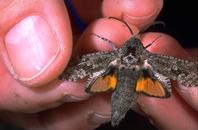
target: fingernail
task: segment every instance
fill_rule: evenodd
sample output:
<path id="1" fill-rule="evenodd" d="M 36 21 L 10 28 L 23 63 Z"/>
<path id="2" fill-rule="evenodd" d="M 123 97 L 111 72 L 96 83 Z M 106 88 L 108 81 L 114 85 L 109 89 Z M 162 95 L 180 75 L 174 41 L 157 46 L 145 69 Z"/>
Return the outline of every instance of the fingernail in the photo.
<path id="1" fill-rule="evenodd" d="M 28 16 L 17 23 L 14 27 L 9 30 L 5 37 L 5 46 L 8 58 L 9 58 L 8 63 L 11 68 L 8 69 L 13 71 L 10 72 L 16 77 L 14 78 L 16 78 L 22 81 L 27 81 L 33 79 L 41 74 L 42 74 L 55 59 L 59 52 L 59 46 L 55 34 L 51 28 L 48 22 L 39 16 Z"/>
<path id="2" fill-rule="evenodd" d="M 143 112 L 148 116 L 149 114 L 148 106 L 142 103 L 140 103 L 138 102 L 139 109 Z"/>
<path id="3" fill-rule="evenodd" d="M 158 5 L 157 8 L 161 2 L 157 2 L 160 0 L 144 0 L 140 1 L 138 0 L 134 0 L 132 1 L 126 1 L 128 2 L 128 6 L 130 6 L 131 7 L 129 12 L 127 13 L 130 13 L 132 16 L 137 17 L 148 16 L 152 14 L 156 11 L 156 5 Z M 133 10 L 135 11 L 132 11 Z"/>
<path id="4" fill-rule="evenodd" d="M 92 111 L 88 113 L 87 120 L 88 124 L 94 126 L 98 126 L 105 123 L 110 121 L 111 120 L 111 116 L 109 115 L 103 115 L 93 111 Z"/>
<path id="5" fill-rule="evenodd" d="M 162 5 L 163 2 L 159 0 L 143 0 L 143 1 L 138 0 L 134 0 L 129 2 L 127 0 L 128 4 L 127 7 L 131 7 L 130 8 L 127 12 L 127 9 L 124 13 L 123 11 L 123 18 L 124 20 L 129 22 L 132 21 L 134 25 L 138 24 L 139 25 L 141 21 L 144 22 L 146 21 L 144 20 L 149 20 L 149 22 L 153 21 L 153 19 L 157 16 L 159 12 L 162 7 L 163 3 Z"/>
<path id="6" fill-rule="evenodd" d="M 154 120 L 153 119 L 148 117 L 149 122 L 150 122 L 153 126 L 158 127 Z"/>
<path id="7" fill-rule="evenodd" d="M 148 110 L 147 110 L 145 105 L 141 104 L 138 103 L 138 107 L 139 109 L 143 114 L 143 116 L 145 116 L 153 126 L 157 127 L 156 123 L 155 122 L 151 117 L 148 112 Z"/>
<path id="8" fill-rule="evenodd" d="M 141 115 L 146 117 L 147 116 L 145 112 L 141 109 L 139 103 L 135 102 L 137 103 L 133 104 L 131 108 L 133 108 L 131 109 Z"/>
<path id="9" fill-rule="evenodd" d="M 81 97 L 83 98 L 79 97 L 73 95 L 67 94 L 65 95 L 63 100 L 65 101 L 63 102 L 72 102 L 81 101 L 85 99 L 86 98 Z"/>
<path id="10" fill-rule="evenodd" d="M 125 12 L 123 14 L 123 19 L 126 21 L 139 27 L 143 27 L 144 25 L 145 20 L 149 20 L 146 22 L 150 23 L 153 22 L 153 18 L 152 20 L 153 14 L 146 16 L 135 16 L 129 13 Z"/>

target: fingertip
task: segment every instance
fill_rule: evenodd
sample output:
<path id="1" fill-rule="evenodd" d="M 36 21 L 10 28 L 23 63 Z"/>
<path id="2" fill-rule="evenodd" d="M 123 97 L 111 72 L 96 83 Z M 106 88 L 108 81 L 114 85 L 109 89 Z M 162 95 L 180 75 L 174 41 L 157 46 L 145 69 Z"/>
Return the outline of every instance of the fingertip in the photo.
<path id="1" fill-rule="evenodd" d="M 55 79 L 62 71 L 69 60 L 71 54 L 72 42 L 70 24 L 68 15 L 66 11 L 63 3 L 59 1 L 50 1 L 46 2 L 40 1 L 37 2 L 27 1 L 22 3 L 20 2 L 10 5 L 1 11 L 6 13 L 1 15 L 3 16 L 7 15 L 9 19 L 4 18 L 0 22 L 0 26 L 3 28 L 0 32 L 0 36 L 3 40 L 1 42 L 0 47 L 2 55 L 1 55 L 4 62 L 12 76 L 14 78 L 19 81 L 22 85 L 27 86 L 40 86 L 48 83 Z M 13 13 L 13 9 L 20 8 L 21 9 Z M 27 4 L 32 6 L 23 6 Z"/>
<path id="2" fill-rule="evenodd" d="M 80 130 L 94 129 L 103 124 L 109 121 L 110 121 L 110 101 L 108 96 L 100 95 L 94 96 L 84 101 L 71 103 L 67 103 L 61 106 L 54 109 L 48 110 L 49 111 L 44 111 L 39 114 L 39 115 L 43 122 L 48 124 L 45 127 L 57 129 L 82 129 Z"/>
<path id="3" fill-rule="evenodd" d="M 107 51 L 112 50 L 112 48 L 108 43 L 101 39 L 91 34 L 93 34 L 93 33 L 98 35 L 109 40 L 114 44 L 116 44 L 116 47 L 121 47 L 125 41 L 129 39 L 129 36 L 130 38 L 132 34 L 130 32 L 127 26 L 122 22 L 115 19 L 107 18 L 102 18 L 97 20 L 88 27 L 83 34 L 77 44 L 76 49 L 80 53 L 92 52 L 97 51 Z M 136 27 L 129 24 L 131 29 L 133 30 L 134 34 L 137 34 L 139 31 Z"/>
<path id="4" fill-rule="evenodd" d="M 198 87 L 196 86 L 191 87 L 190 85 L 189 87 L 183 86 L 178 86 L 180 87 L 176 87 L 176 90 L 179 94 L 186 102 L 188 104 L 195 110 L 198 111 L 198 104 L 197 100 L 198 96 Z"/>
<path id="5" fill-rule="evenodd" d="M 153 53 L 160 54 L 168 55 L 173 56 L 179 58 L 189 59 L 190 57 L 190 56 L 185 50 L 179 43 L 178 41 L 169 35 L 163 33 L 155 32 L 147 32 L 149 33 L 144 33 L 141 37 L 142 41 L 145 47 L 148 44 L 154 42 L 152 41 L 156 41 L 147 49 Z M 157 37 L 157 41 L 156 39 Z"/>
<path id="6" fill-rule="evenodd" d="M 190 56 L 191 54 L 191 58 L 192 56 L 194 60 L 195 58 L 195 62 L 198 58 L 198 48 L 186 48 L 186 50 L 189 54 Z"/>
<path id="7" fill-rule="evenodd" d="M 116 17 L 128 22 L 138 27 L 139 28 L 143 28 L 151 24 L 155 19 L 158 15 L 162 8 L 163 4 L 163 0 L 128 0 L 124 1 L 120 0 L 105 0 L 103 3 L 102 7 L 103 15 L 107 17 L 111 16 L 112 17 Z"/>
<path id="8" fill-rule="evenodd" d="M 139 104 L 141 109 L 146 113 L 147 117 L 148 117 L 153 121 L 155 126 L 160 129 L 164 129 L 168 130 L 173 129 L 197 129 L 198 127 L 196 121 L 197 123 L 198 119 L 196 115 L 196 112 L 191 109 L 185 102 L 182 102 L 181 98 L 177 95 L 174 93 L 170 98 L 166 99 L 159 99 L 151 97 L 140 96 L 138 99 L 138 104 Z"/>

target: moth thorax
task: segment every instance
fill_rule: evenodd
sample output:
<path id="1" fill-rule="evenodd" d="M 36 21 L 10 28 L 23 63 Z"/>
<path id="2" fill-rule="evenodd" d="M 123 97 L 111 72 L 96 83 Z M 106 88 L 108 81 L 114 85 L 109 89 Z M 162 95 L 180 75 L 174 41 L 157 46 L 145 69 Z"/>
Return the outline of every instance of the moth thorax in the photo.
<path id="1" fill-rule="evenodd" d="M 132 54 L 128 54 L 128 55 L 123 56 L 121 61 L 123 62 L 121 63 L 128 65 L 126 66 L 134 64 L 138 61 L 136 57 L 135 58 Z"/>

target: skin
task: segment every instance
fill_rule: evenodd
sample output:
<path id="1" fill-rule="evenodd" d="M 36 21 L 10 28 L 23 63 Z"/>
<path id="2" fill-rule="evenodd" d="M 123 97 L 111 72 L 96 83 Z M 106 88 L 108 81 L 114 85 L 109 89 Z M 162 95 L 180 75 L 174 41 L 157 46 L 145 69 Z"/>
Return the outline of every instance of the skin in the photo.
<path id="1" fill-rule="evenodd" d="M 0 68 L 0 119 L 30 130 L 36 129 L 55 130 L 71 129 L 76 130 L 80 129 L 85 130 L 93 129 L 110 120 L 110 96 L 103 94 L 91 97 L 84 90 L 84 81 L 75 82 L 60 81 L 56 79 L 68 64 L 72 51 L 72 46 L 75 48 L 73 52 L 79 54 L 101 50 L 110 50 L 110 47 L 96 37 L 90 36 L 90 33 L 95 33 L 113 41 L 118 47 L 122 46 L 123 42 L 127 40 L 131 35 L 127 28 L 119 21 L 105 18 L 104 17 L 112 16 L 127 21 L 131 28 L 136 32 L 149 26 L 157 16 L 161 10 L 163 4 L 163 0 L 135 0 L 131 1 L 127 0 L 106 0 L 102 3 L 99 1 L 92 1 L 86 0 L 87 4 L 83 5 L 80 0 L 74 0 L 73 2 L 81 18 L 88 24 L 88 28 L 81 34 L 75 26 L 70 26 L 70 21 L 67 11 L 62 0 L 48 0 L 48 3 L 44 0 L 24 1 L 2 0 L 0 3 Z M 157 128 L 168 130 L 173 130 L 178 129 L 183 130 L 187 129 L 192 130 L 198 129 L 198 118 L 196 117 L 198 109 L 197 95 L 198 91 L 197 87 L 189 88 L 180 87 L 174 82 L 173 96 L 168 99 L 158 99 L 141 95 L 138 99 L 138 108 L 136 111 L 143 111 L 145 116 L 150 118 Z M 25 46 L 30 41 L 26 40 L 21 41 L 17 49 L 9 44 L 7 44 L 19 37 L 25 33 L 15 33 L 17 29 L 9 33 L 13 28 L 24 19 L 33 15 L 40 16 L 42 20 L 37 23 L 43 22 L 42 26 L 34 27 L 37 30 L 34 32 L 40 34 L 40 30 L 45 31 L 44 25 L 48 23 L 53 35 L 49 34 L 51 36 L 49 41 L 49 37 L 42 36 L 40 44 L 45 48 L 50 47 L 47 51 L 44 48 L 44 53 L 42 61 L 44 67 L 41 72 L 31 66 L 31 62 L 34 58 L 29 58 L 25 61 L 21 60 L 21 55 L 24 56 L 32 49 Z M 162 37 L 154 44 L 147 49 L 154 53 L 164 54 L 191 60 L 195 58 L 195 53 L 188 53 L 189 50 L 182 48 L 176 40 L 170 36 L 161 33 Z M 160 33 L 146 33 L 142 35 L 142 42 L 146 45 L 152 42 Z M 10 61 L 7 55 L 12 56 L 12 65 L 15 65 L 14 74 Z M 52 57 L 56 57 L 52 62 L 48 62 Z M 73 45 L 72 36 L 77 43 Z M 87 8 L 93 6 L 90 12 Z M 30 35 L 24 36 L 29 39 Z M 20 29 L 24 32 L 26 28 Z M 33 77 L 27 79 L 23 77 Z M 94 10 L 92 9 L 103 9 L 101 10 Z M 38 20 L 38 17 L 32 18 Z M 71 28 L 74 30 L 72 34 Z M 17 68 L 16 66 L 24 66 Z M 44 66 L 48 63 L 48 66 Z"/>

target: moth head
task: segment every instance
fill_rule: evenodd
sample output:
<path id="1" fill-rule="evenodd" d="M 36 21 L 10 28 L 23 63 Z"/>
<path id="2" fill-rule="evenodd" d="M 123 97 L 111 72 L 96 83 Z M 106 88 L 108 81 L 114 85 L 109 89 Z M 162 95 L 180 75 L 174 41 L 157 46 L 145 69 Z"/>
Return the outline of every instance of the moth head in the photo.
<path id="1" fill-rule="evenodd" d="M 130 55 L 134 57 L 135 58 L 136 58 L 140 57 L 143 53 L 143 52 L 145 49 L 143 45 L 142 44 L 141 40 L 139 38 L 132 36 L 134 37 L 132 37 L 128 40 L 127 40 L 122 48 L 122 53 L 123 57 L 129 56 Z"/>

